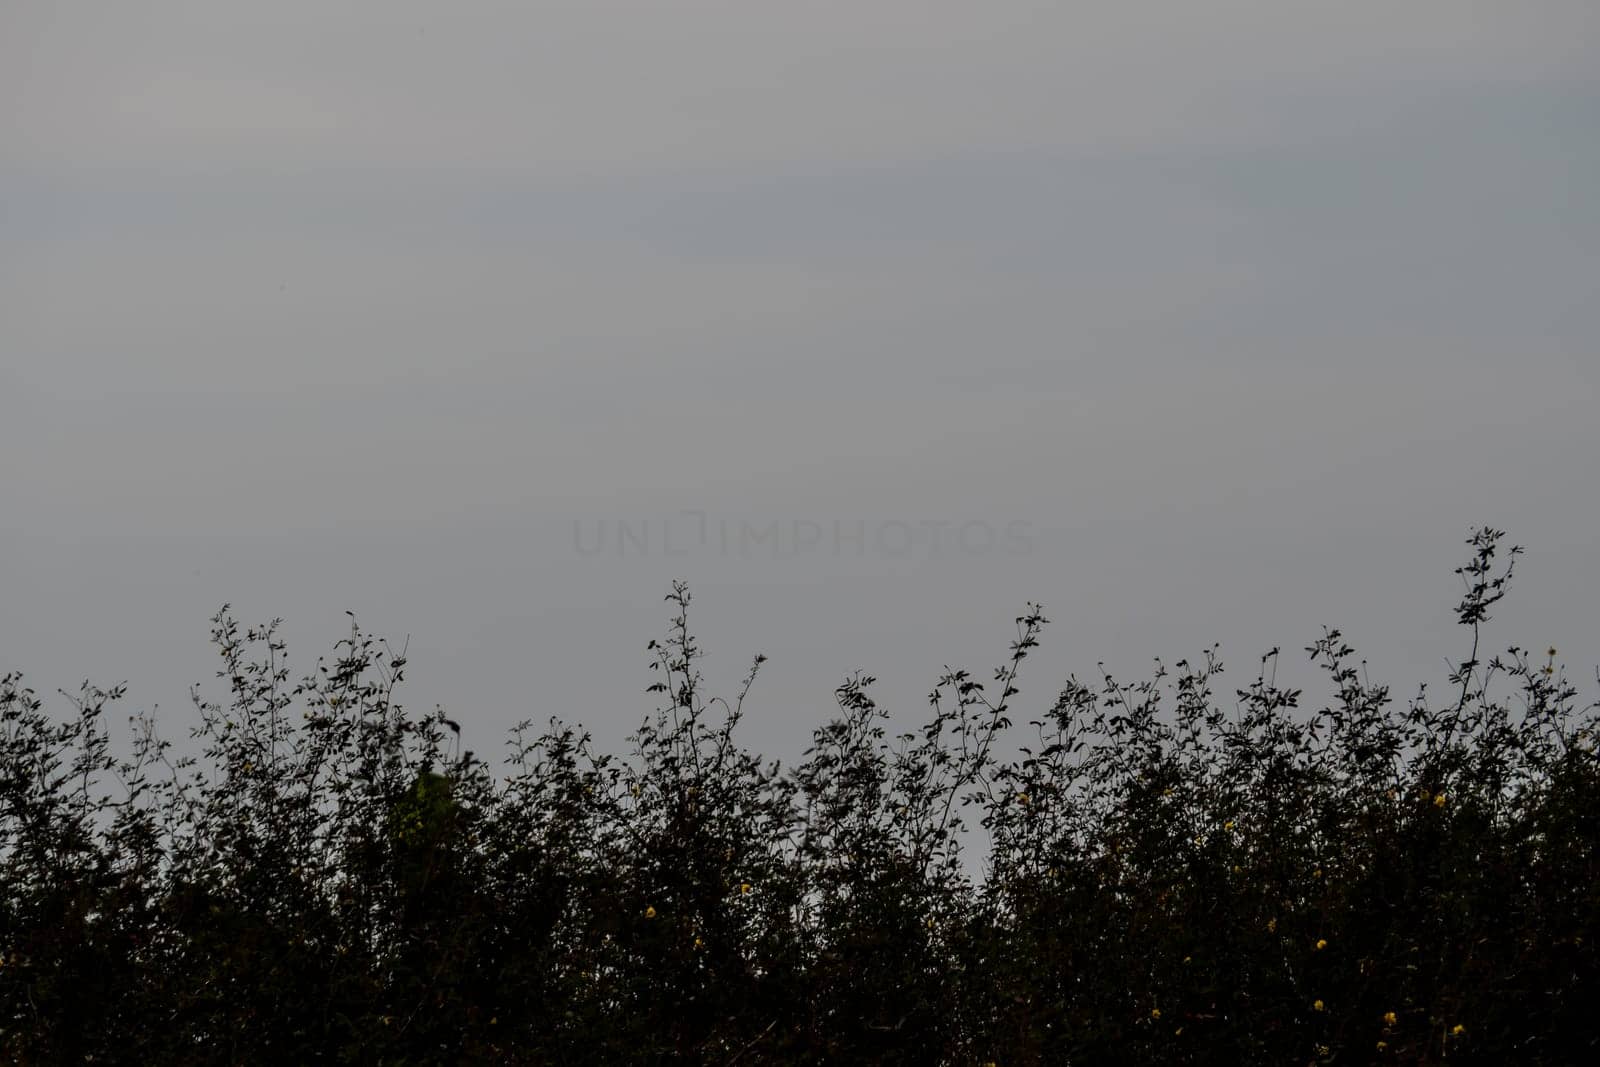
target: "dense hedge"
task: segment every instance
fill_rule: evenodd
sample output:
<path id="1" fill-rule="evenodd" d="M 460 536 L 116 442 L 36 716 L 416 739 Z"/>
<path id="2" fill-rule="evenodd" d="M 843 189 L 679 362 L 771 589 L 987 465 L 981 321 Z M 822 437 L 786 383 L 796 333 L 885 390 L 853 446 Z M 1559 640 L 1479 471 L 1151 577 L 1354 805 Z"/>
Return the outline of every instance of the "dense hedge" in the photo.
<path id="1" fill-rule="evenodd" d="M 182 759 L 140 718 L 131 757 L 114 756 L 104 719 L 118 693 L 85 689 L 68 721 L 54 721 L 15 675 L 0 682 L 0 1056 L 19 1063 L 619 1063 L 1539 1063 L 1583 1063 L 1597 1052 L 1600 782 L 1594 705 L 1580 706 L 1552 651 L 1479 658 L 1480 629 L 1506 588 L 1517 552 L 1483 529 L 1474 534 L 1459 614 L 1473 645 L 1446 692 L 1395 703 L 1333 631 L 1306 649 L 1332 683 L 1328 704 L 1312 710 L 1275 682 L 1276 650 L 1240 689 L 1221 690 L 1216 656 L 1159 667 L 1147 681 L 1071 681 L 1026 729 L 1034 743 L 1010 753 L 1018 669 L 1047 621 L 1030 606 L 1006 663 L 985 683 L 959 671 L 940 679 L 925 727 L 893 737 L 862 676 L 837 689 L 839 711 L 797 767 L 783 768 L 739 747 L 735 729 L 761 657 L 732 701 L 706 698 L 680 585 L 669 635 L 651 645 L 662 709 L 639 728 L 627 759 L 599 755 L 574 727 L 518 728 L 504 775 L 461 751 L 455 726 L 440 713 L 412 716 L 392 700 L 404 658 L 358 631 L 302 682 L 291 681 L 276 624 L 242 632 L 223 609 L 213 631 L 229 701 L 198 701 L 197 758 Z"/>

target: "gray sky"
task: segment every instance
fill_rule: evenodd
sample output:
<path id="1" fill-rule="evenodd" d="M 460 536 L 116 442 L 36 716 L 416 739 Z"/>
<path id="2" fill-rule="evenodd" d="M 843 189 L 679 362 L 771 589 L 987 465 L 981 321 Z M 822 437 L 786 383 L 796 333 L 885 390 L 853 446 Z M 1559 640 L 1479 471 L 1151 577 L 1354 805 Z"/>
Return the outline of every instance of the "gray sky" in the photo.
<path id="1" fill-rule="evenodd" d="M 1039 708 L 1070 672 L 1132 674 L 1219 642 L 1240 685 L 1265 647 L 1301 648 L 1327 624 L 1344 628 L 1402 693 L 1465 652 L 1449 621 L 1462 540 L 1474 522 L 1504 526 L 1531 551 L 1490 643 L 1556 644 L 1583 675 L 1600 659 L 1600 477 L 1600 8 L 1587 1 L 1369 3 L 733 2 L 277 3 L 7 1 L 0 9 L 0 670 L 23 668 L 37 688 L 129 681 L 131 709 L 159 705 L 174 734 L 189 723 L 187 684 L 210 677 L 206 619 L 225 600 L 247 621 L 285 616 L 292 654 L 307 667 L 354 611 L 373 630 L 412 640 L 411 704 L 446 704 L 486 753 L 515 719 L 563 715 L 616 742 L 651 706 L 643 645 L 662 630 L 669 580 L 691 581 L 714 689 L 731 690 L 755 651 L 772 656 L 745 737 L 788 757 L 830 710 L 833 685 L 863 667 L 908 725 L 944 663 L 983 670 L 999 659 L 1025 600 L 1040 600 L 1054 622 L 1022 685 Z"/>

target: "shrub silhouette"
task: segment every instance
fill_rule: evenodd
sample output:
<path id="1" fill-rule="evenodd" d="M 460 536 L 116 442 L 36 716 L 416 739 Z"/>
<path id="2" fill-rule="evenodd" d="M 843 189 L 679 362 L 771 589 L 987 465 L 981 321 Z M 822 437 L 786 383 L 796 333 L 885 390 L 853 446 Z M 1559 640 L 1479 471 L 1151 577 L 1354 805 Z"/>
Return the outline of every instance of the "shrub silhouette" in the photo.
<path id="1" fill-rule="evenodd" d="M 866 676 L 848 677 L 801 763 L 787 769 L 739 746 L 737 728 L 763 656 L 730 702 L 705 696 L 685 586 L 673 586 L 668 634 L 649 645 L 660 707 L 640 725 L 627 758 L 595 752 L 589 734 L 561 722 L 515 728 L 504 774 L 459 749 L 459 728 L 439 712 L 414 716 L 394 700 L 406 657 L 357 628 L 308 677 L 291 682 L 277 622 L 241 631 L 225 607 L 213 622 L 227 702 L 197 700 L 196 755 L 179 759 L 147 719 L 136 718 L 131 756 L 114 756 L 105 716 L 123 691 L 84 687 L 58 722 L 15 674 L 0 683 L 0 1056 L 17 1063 L 788 1063 L 1575 1063 L 1596 1055 L 1600 814 L 1595 705 L 1581 705 L 1553 650 L 1479 657 L 1491 608 L 1506 594 L 1518 551 L 1484 528 L 1473 533 L 1458 616 L 1472 643 L 1442 702 L 1423 691 L 1403 705 L 1370 681 L 1343 635 L 1328 630 L 1305 650 L 1326 675 L 1331 698 L 1316 708 L 1276 682 L 1277 649 L 1230 694 L 1215 650 L 1137 681 L 1071 679 L 1028 727 L 1031 743 L 1009 754 L 1020 671 L 1048 621 L 1031 605 L 991 683 L 956 670 L 939 679 L 923 726 L 895 736 Z"/>

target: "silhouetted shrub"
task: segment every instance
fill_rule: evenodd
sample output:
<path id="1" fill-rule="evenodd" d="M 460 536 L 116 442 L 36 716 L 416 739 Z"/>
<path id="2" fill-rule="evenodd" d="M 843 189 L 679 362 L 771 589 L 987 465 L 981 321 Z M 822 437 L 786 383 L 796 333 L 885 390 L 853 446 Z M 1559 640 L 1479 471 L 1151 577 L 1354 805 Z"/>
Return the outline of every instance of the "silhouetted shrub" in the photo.
<path id="1" fill-rule="evenodd" d="M 131 757 L 113 757 L 105 712 L 123 693 L 85 687 L 58 723 L 14 674 L 0 683 L 0 1056 L 17 1063 L 602 1063 L 621 1062 L 1112 1063 L 1579 1063 L 1597 1053 L 1600 788 L 1595 705 L 1580 706 L 1552 650 L 1479 658 L 1483 624 L 1508 587 L 1517 550 L 1500 557 L 1500 532 L 1476 530 L 1458 617 L 1473 641 L 1443 700 L 1420 692 L 1401 706 L 1368 679 L 1343 635 L 1330 630 L 1305 650 L 1331 683 L 1330 702 L 1312 709 L 1276 681 L 1277 649 L 1242 687 L 1222 695 L 1216 653 L 1158 668 L 1148 680 L 1068 681 L 1015 757 L 997 750 L 1012 730 L 1019 669 L 1047 621 L 1030 605 L 1008 657 L 986 684 L 959 670 L 939 680 L 926 726 L 894 737 L 864 675 L 846 679 L 802 763 L 788 770 L 740 747 L 735 733 L 762 656 L 731 703 L 706 697 L 681 584 L 667 637 L 650 645 L 661 707 L 637 729 L 627 759 L 595 753 L 588 735 L 560 723 L 515 728 L 507 771 L 498 776 L 459 745 L 459 728 L 442 714 L 412 715 L 393 700 L 406 660 L 358 628 L 306 679 L 291 681 L 276 623 L 242 632 L 223 608 L 212 631 L 228 702 L 197 701 L 196 756 L 179 760 L 147 719 L 137 719 Z"/>

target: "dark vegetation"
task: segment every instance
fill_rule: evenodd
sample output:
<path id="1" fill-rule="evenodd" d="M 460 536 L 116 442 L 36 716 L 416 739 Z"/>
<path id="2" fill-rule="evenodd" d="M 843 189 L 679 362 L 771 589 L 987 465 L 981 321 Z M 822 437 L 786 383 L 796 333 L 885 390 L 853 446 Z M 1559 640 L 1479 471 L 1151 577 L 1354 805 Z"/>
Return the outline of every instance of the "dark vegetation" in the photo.
<path id="1" fill-rule="evenodd" d="M 1019 709 L 1016 676 L 1047 620 L 1030 606 L 1004 665 L 982 680 L 958 671 L 939 680 L 925 727 L 895 736 L 861 676 L 837 688 L 839 710 L 798 766 L 784 769 L 740 747 L 735 728 L 762 657 L 731 701 L 706 696 L 680 585 L 668 636 L 651 644 L 661 709 L 640 727 L 628 758 L 600 755 L 574 726 L 519 727 L 504 774 L 464 753 L 443 713 L 411 715 L 392 700 L 404 657 L 357 631 L 304 681 L 290 678 L 276 625 L 241 630 L 223 609 L 213 629 L 228 700 L 197 703 L 196 758 L 181 758 L 138 717 L 131 756 L 114 756 L 105 720 L 120 692 L 85 688 L 66 721 L 55 721 L 15 675 L 0 684 L 0 1061 L 23 1063 L 1000 1063 L 1596 1063 L 1600 805 L 1595 705 L 1581 706 L 1551 650 L 1486 653 L 1480 630 L 1506 589 L 1517 553 L 1486 528 L 1473 534 L 1459 613 L 1472 647 L 1446 692 L 1394 701 L 1335 630 L 1305 649 L 1329 682 L 1325 703 L 1276 685 L 1276 649 L 1239 686 L 1224 686 L 1216 656 L 1159 667 L 1144 681 L 1072 681 L 1030 716 Z M 1026 728 L 1033 742 L 1017 754 L 996 743 Z"/>

